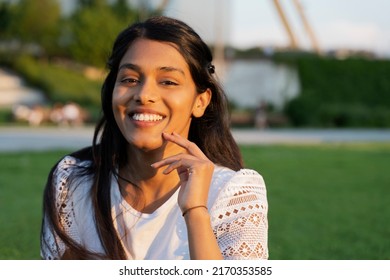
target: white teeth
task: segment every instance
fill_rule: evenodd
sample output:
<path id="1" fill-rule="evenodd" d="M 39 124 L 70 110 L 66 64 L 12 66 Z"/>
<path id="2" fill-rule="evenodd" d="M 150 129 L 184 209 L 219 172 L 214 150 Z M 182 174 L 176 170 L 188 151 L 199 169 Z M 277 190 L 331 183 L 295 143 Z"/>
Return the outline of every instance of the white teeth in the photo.
<path id="1" fill-rule="evenodd" d="M 154 114 L 137 114 L 139 113 L 132 115 L 132 119 L 139 121 L 159 121 L 163 119 L 164 118 L 160 115 Z"/>

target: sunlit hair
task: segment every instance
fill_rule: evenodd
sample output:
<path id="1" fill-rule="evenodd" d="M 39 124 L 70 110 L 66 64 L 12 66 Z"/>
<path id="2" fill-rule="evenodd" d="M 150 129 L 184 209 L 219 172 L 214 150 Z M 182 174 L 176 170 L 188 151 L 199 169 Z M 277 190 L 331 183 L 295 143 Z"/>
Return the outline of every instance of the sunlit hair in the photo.
<path id="1" fill-rule="evenodd" d="M 216 164 L 228 167 L 236 171 L 242 168 L 242 159 L 237 145 L 231 135 L 226 95 L 216 79 L 214 72 L 218 72 L 212 64 L 212 55 L 210 49 L 194 30 L 180 20 L 160 16 L 151 18 L 143 22 L 131 25 L 119 34 L 113 46 L 112 52 L 107 64 L 109 71 L 102 87 L 101 96 L 103 115 L 96 127 L 92 147 L 77 152 L 71 155 L 82 160 L 92 160 L 91 168 L 77 172 L 73 176 L 91 176 L 93 183 L 91 192 L 96 223 L 100 239 L 105 251 L 104 256 L 94 254 L 81 247 L 62 231 L 58 223 L 54 205 L 53 190 L 50 174 L 45 193 L 45 209 L 50 212 L 49 217 L 54 229 L 69 248 L 67 256 L 71 258 L 93 258 L 126 259 L 125 253 L 112 222 L 111 211 L 110 187 L 112 176 L 117 176 L 118 167 L 124 166 L 131 160 L 126 152 L 127 142 L 118 127 L 114 117 L 112 105 L 112 97 L 120 61 L 128 49 L 136 39 L 141 38 L 170 43 L 176 47 L 187 63 L 198 93 L 210 89 L 212 93 L 211 101 L 202 117 L 192 119 L 188 139 L 197 144 L 209 159 Z"/>

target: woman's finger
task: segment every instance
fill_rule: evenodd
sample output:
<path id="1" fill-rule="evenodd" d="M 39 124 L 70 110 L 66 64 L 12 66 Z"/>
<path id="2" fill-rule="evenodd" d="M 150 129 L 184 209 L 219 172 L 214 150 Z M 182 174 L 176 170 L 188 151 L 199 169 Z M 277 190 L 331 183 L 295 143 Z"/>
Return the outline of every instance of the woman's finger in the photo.
<path id="1" fill-rule="evenodd" d="M 182 173 L 188 173 L 188 170 L 189 168 L 183 160 L 177 160 L 168 165 L 163 171 L 164 174 L 168 174 L 174 170 L 176 169 L 178 171 L 179 175 Z"/>
<path id="2" fill-rule="evenodd" d="M 191 154 L 198 157 L 203 159 L 207 159 L 207 158 L 199 147 L 194 143 L 185 138 L 178 134 L 179 133 L 174 132 L 171 134 L 163 132 L 163 136 L 165 140 L 172 142 L 184 148 Z"/>
<path id="3" fill-rule="evenodd" d="M 195 157 L 190 155 L 184 154 L 180 154 L 162 160 L 152 164 L 151 166 L 154 168 L 159 168 L 165 166 L 167 166 L 163 173 L 167 174 L 169 173 L 173 170 L 182 167 L 186 169 L 189 169 L 200 160 Z"/>
<path id="4" fill-rule="evenodd" d="M 154 168 L 159 168 L 163 166 L 168 165 L 172 163 L 181 159 L 181 158 L 187 156 L 184 154 L 179 154 L 177 155 L 171 156 L 154 163 L 151 166 Z M 187 155 L 191 157 L 193 156 L 189 155 Z"/>

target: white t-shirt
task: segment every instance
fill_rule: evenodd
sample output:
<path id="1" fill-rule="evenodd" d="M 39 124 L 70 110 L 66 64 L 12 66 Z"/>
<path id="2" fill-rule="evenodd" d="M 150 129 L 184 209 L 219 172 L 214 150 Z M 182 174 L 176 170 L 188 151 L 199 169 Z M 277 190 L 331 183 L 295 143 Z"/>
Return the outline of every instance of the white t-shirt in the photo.
<path id="1" fill-rule="evenodd" d="M 224 259 L 268 259 L 268 222 L 267 218 L 268 206 L 266 194 L 266 189 L 262 176 L 253 170 L 243 169 L 237 172 L 221 166 L 216 166 L 214 172 L 209 192 L 208 205 L 213 230 Z M 177 202 L 178 190 L 161 206 L 151 214 L 142 213 L 134 209 L 125 201 L 120 192 L 117 180 L 113 175 L 111 182 L 111 211 L 114 224 L 126 253 L 128 259 L 153 259 L 158 260 L 189 259 L 189 251 L 186 225 Z M 94 252 L 103 253 L 104 251 L 99 238 L 94 220 L 92 201 L 90 196 L 91 182 L 90 178 L 70 183 L 68 179 L 75 165 L 82 165 L 86 166 L 91 163 L 87 161 L 81 162 L 72 156 L 66 156 L 58 165 L 53 176 L 57 209 L 60 214 L 61 224 L 67 234 L 84 247 Z M 46 225 L 45 218 L 42 237 L 41 255 L 43 259 L 59 259 L 65 251 L 65 246 L 61 239 Z"/>

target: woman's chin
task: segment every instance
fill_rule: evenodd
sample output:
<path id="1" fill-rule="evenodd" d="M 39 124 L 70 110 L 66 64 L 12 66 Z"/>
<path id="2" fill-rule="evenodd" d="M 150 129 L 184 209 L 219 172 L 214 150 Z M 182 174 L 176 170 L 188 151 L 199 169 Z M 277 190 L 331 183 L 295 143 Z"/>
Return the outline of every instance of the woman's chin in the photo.
<path id="1" fill-rule="evenodd" d="M 147 152 L 159 149 L 159 148 L 163 147 L 164 143 L 162 136 L 158 137 L 150 137 L 150 136 L 146 138 L 148 139 L 142 138 L 134 138 L 129 140 L 131 141 L 128 141 L 134 148 Z"/>

